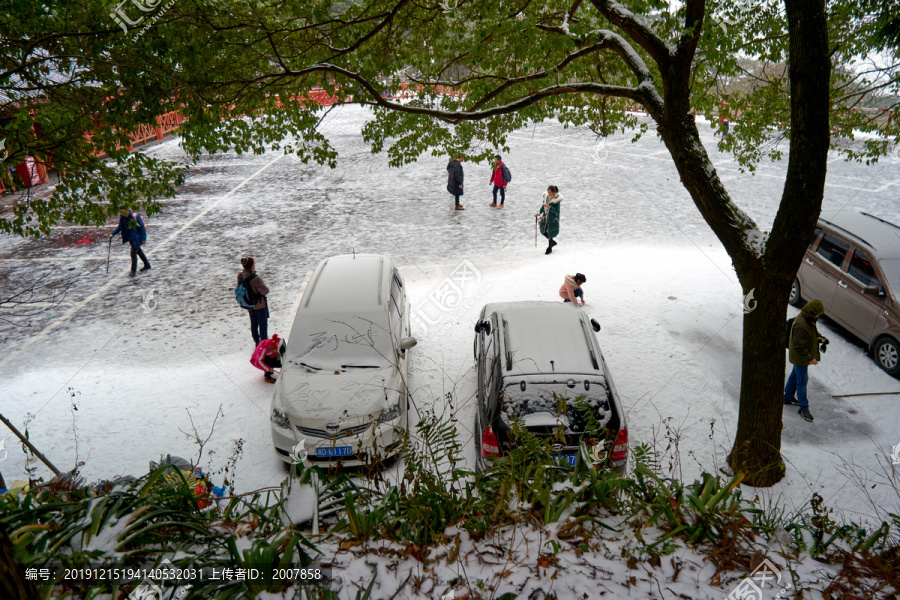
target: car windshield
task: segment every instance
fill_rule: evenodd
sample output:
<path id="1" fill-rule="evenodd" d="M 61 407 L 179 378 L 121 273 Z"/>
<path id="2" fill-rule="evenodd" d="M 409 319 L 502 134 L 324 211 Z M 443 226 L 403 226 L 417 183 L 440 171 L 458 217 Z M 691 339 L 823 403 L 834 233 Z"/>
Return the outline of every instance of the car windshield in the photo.
<path id="1" fill-rule="evenodd" d="M 342 317 L 339 319 L 317 319 L 315 323 L 308 323 L 298 331 L 292 331 L 287 359 L 311 369 L 330 371 L 338 369 L 359 368 L 381 368 L 390 364 L 393 351 L 389 335 L 378 323 L 358 317 Z"/>
<path id="2" fill-rule="evenodd" d="M 591 382 L 590 389 L 586 390 L 580 385 L 573 389 L 562 383 L 548 384 L 528 384 L 523 391 L 519 382 L 512 382 L 506 386 L 502 406 L 506 420 L 511 421 L 517 418 L 522 419 L 526 426 L 539 425 L 546 425 L 550 423 L 541 423 L 541 416 L 554 418 L 565 415 L 559 422 L 568 423 L 570 431 L 585 431 L 589 425 L 582 412 L 577 407 L 577 399 L 581 398 L 593 410 L 594 416 L 600 426 L 607 426 L 612 416 L 612 409 L 609 397 L 609 391 L 603 381 Z"/>

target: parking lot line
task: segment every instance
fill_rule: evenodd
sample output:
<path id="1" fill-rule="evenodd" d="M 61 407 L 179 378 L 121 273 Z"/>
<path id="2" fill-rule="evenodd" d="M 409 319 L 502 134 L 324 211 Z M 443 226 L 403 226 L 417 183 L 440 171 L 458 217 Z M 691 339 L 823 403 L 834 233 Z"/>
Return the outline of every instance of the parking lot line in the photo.
<path id="1" fill-rule="evenodd" d="M 4 366 L 39 340 L 54 330 L 92 301 L 102 295 L 122 278 L 126 276 L 124 272 L 111 280 L 85 299 L 79 302 L 63 315 L 47 325 L 37 334 L 22 344 L 0 361 L 0 367 Z M 180 235 L 186 229 L 205 216 L 209 212 L 231 196 L 284 156 L 283 152 L 262 167 L 197 215 L 147 253 L 149 256 L 154 254 Z"/>

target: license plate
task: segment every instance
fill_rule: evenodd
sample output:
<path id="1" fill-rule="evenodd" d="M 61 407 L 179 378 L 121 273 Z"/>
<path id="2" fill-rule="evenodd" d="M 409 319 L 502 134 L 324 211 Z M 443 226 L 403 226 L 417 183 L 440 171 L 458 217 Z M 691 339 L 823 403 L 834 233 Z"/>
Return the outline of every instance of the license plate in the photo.
<path id="1" fill-rule="evenodd" d="M 352 447 L 348 446 L 340 446 L 336 447 L 321 447 L 316 449 L 316 457 L 337 457 L 350 456 L 354 455 Z"/>
<path id="2" fill-rule="evenodd" d="M 576 462 L 576 454 L 552 454 L 551 456 L 555 458 L 565 458 L 570 466 L 575 466 Z"/>

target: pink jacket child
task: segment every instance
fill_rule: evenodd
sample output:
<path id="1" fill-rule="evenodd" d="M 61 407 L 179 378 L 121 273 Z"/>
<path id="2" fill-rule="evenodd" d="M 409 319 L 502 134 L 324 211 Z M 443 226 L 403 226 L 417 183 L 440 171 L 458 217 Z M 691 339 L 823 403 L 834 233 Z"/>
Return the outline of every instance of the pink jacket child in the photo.
<path id="1" fill-rule="evenodd" d="M 282 340 L 275 334 L 269 339 L 261 340 L 251 357 L 250 362 L 253 366 L 265 372 L 265 381 L 268 383 L 274 383 L 275 379 L 273 375 L 275 368 L 281 368 L 281 354 L 285 351 L 285 346 Z"/>
<path id="2" fill-rule="evenodd" d="M 578 305 L 580 300 L 580 305 L 584 306 L 585 303 L 583 291 L 580 284 L 586 283 L 586 276 L 577 272 L 574 276 L 566 275 L 565 280 L 559 291 L 559 295 L 566 302 L 571 302 Z"/>

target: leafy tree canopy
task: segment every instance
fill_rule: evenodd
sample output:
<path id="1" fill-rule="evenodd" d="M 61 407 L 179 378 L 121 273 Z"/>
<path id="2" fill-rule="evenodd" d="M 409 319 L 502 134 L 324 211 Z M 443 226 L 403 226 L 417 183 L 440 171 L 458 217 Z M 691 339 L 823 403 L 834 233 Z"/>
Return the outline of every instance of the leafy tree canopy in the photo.
<path id="1" fill-rule="evenodd" d="M 362 132 L 375 150 L 386 150 L 393 165 L 408 163 L 427 151 L 445 155 L 464 149 L 472 158 L 484 158 L 505 147 L 506 134 L 531 122 L 556 116 L 565 126 L 587 124 L 603 134 L 637 125 L 636 118 L 621 109 L 641 105 L 657 118 L 675 106 L 663 106 L 665 57 L 691 42 L 696 57 L 690 64 L 689 108 L 710 116 L 729 116 L 735 128 L 721 146 L 733 152 L 739 164 L 750 169 L 764 157 L 778 158 L 791 134 L 788 74 L 788 31 L 783 5 L 777 1 L 683 3 L 677 10 L 660 0 L 638 0 L 622 5 L 598 1 L 497 2 L 484 0 L 381 0 L 286 2 L 279 0 L 162 0 L 116 4 L 107 0 L 6 0 L 0 21 L 0 136 L 10 154 L 5 164 L 21 162 L 28 154 L 65 172 L 51 199 L 18 204 L 14 216 L 0 221 L 0 231 L 37 235 L 61 219 L 85 224 L 101 222 L 110 209 L 107 203 L 138 206 L 152 214 L 183 180 L 185 167 L 129 151 L 127 133 L 173 109 L 190 118 L 182 127 L 184 148 L 194 160 L 204 151 L 262 152 L 268 146 L 333 166 L 337 154 L 316 129 L 321 114 L 315 102 L 299 100 L 317 85 L 342 98 L 375 105 L 374 118 Z M 897 57 L 896 17 L 883 0 L 837 0 L 827 5 L 833 69 L 831 90 L 833 141 L 837 149 L 855 160 L 875 160 L 898 135 L 897 123 L 867 108 L 896 102 L 898 80 L 890 65 L 865 63 L 864 59 L 889 48 L 884 57 Z M 387 109 L 381 92 L 400 89 L 401 83 L 412 84 L 418 96 L 404 101 L 406 113 Z M 852 138 L 855 131 L 880 133 L 858 145 L 839 144 L 839 138 Z M 428 110 L 437 108 L 454 113 L 434 119 Z M 457 95 L 444 94 L 437 84 L 451 86 Z"/>

